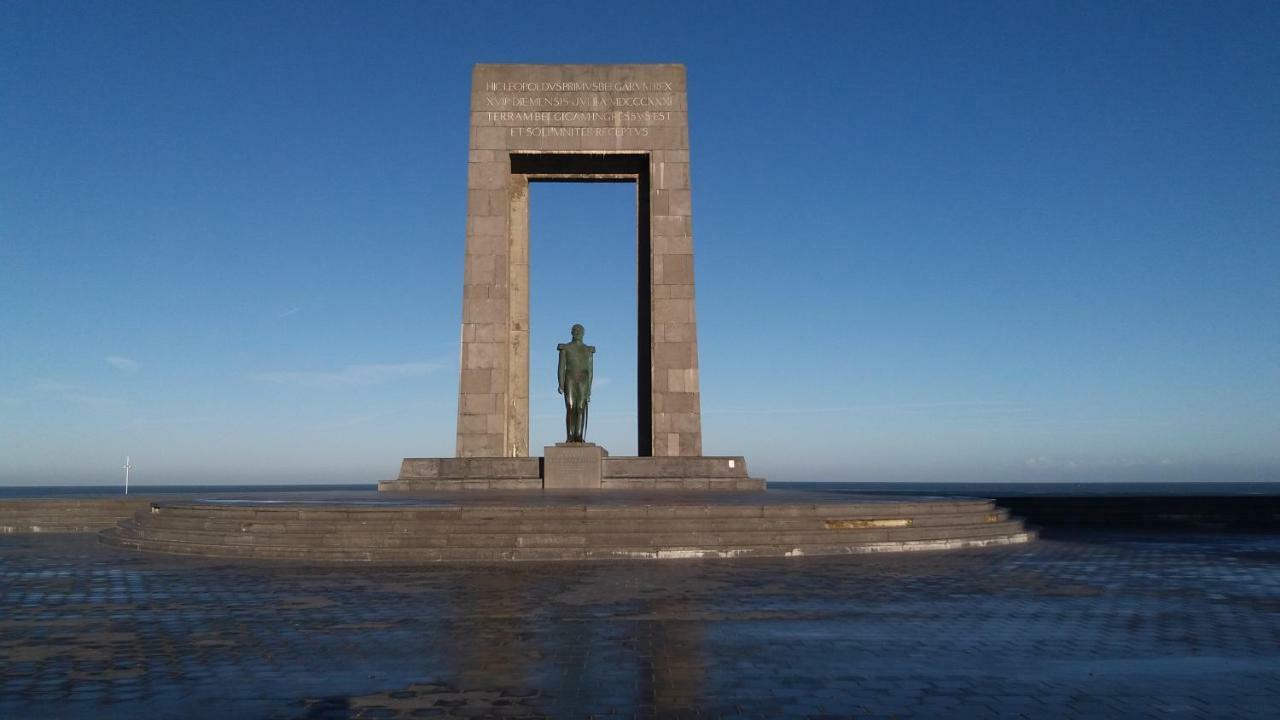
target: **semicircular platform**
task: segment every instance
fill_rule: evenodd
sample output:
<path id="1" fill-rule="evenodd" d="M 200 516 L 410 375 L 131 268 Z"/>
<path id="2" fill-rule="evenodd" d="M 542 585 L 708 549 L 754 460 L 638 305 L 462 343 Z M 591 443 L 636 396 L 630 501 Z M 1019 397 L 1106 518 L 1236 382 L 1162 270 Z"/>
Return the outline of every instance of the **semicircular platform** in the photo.
<path id="1" fill-rule="evenodd" d="M 102 543 L 140 550 L 190 555 L 333 562 L 425 563 L 447 561 L 590 560 L 753 557 L 786 557 L 968 548 L 1024 542 L 1035 538 L 1035 533 L 987 499 L 856 496 L 836 493 L 775 491 L 747 494 L 699 493 L 543 493 L 445 493 L 418 494 L 338 493 L 271 498 L 218 497 L 179 501 L 158 501 L 99 535 Z"/>

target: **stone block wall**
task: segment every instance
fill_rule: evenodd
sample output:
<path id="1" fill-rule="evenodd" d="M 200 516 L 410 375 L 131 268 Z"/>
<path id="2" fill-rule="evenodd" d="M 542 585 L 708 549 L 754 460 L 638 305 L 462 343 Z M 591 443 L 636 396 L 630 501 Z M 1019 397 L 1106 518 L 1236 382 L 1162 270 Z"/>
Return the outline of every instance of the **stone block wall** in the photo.
<path id="1" fill-rule="evenodd" d="M 692 214 L 685 68 L 680 65 L 476 65 L 473 75 L 461 364 L 456 453 L 459 457 L 522 457 L 528 455 L 528 340 L 529 336 L 528 223 L 528 182 L 543 179 L 633 179 L 642 189 L 637 246 L 641 253 L 640 344 L 648 353 L 640 361 L 640 453 L 658 456 L 698 456 L 702 453 L 692 239 Z M 639 158 L 640 168 L 619 173 L 600 172 L 599 157 Z M 546 157 L 545 172 L 513 172 L 513 158 Z"/>

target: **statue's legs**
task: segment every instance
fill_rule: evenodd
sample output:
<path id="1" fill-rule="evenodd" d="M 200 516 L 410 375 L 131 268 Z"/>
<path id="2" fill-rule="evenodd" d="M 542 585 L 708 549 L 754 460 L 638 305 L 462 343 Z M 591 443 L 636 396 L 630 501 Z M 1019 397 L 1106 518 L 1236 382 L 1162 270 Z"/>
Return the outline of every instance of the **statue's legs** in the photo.
<path id="1" fill-rule="evenodd" d="M 570 432 L 570 442 L 582 442 L 582 408 L 575 408 L 572 412 L 572 428 Z"/>
<path id="2" fill-rule="evenodd" d="M 567 390 L 564 395 L 565 401 L 566 442 L 572 442 L 574 423 L 574 411 L 571 396 Z"/>
<path id="3" fill-rule="evenodd" d="M 569 383 L 565 391 L 566 415 L 566 430 L 567 442 L 583 442 L 585 427 L 585 409 L 586 403 L 582 400 L 585 393 L 577 383 Z"/>

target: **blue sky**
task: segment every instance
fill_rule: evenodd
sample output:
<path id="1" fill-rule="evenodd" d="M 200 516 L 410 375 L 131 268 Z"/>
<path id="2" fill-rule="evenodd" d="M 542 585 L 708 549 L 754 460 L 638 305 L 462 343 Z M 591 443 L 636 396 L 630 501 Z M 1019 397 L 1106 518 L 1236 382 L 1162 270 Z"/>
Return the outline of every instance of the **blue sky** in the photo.
<path id="1" fill-rule="evenodd" d="M 16 3 L 5 3 L 0 24 L 0 484 L 114 482 L 125 453 L 133 455 L 137 482 L 370 482 L 395 475 L 400 457 L 451 455 L 454 443 L 470 69 L 475 62 L 682 62 L 688 67 L 705 452 L 746 455 L 754 473 L 776 480 L 1280 480 L 1280 5 L 1273 3 L 542 3 Z M 633 189 L 625 184 L 536 186 L 531 213 L 534 365 L 533 447 L 560 439 L 550 356 L 576 321 L 600 348 L 590 435 L 617 455 L 634 451 Z M 556 285 L 584 271 L 593 302 L 578 310 Z"/>

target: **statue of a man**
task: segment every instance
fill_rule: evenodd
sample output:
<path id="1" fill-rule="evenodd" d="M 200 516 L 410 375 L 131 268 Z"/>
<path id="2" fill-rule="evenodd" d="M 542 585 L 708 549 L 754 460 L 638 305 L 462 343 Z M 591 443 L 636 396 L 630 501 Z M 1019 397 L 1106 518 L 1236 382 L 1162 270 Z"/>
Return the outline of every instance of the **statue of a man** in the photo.
<path id="1" fill-rule="evenodd" d="M 558 368 L 558 392 L 564 396 L 566 411 L 566 424 L 567 442 L 584 442 L 593 375 L 593 357 L 596 347 L 583 344 L 584 328 L 581 324 L 574 324 L 571 329 L 571 342 L 558 344 L 559 357 Z"/>

